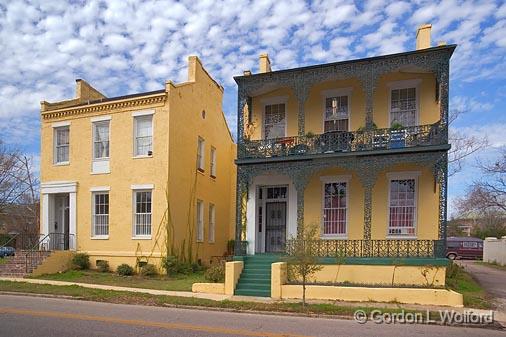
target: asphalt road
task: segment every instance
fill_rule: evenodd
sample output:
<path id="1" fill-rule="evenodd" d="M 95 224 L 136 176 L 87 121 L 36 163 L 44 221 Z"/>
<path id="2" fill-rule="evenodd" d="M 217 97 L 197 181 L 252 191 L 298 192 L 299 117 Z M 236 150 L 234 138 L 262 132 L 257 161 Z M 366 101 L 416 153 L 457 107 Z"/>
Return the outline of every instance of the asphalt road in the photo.
<path id="1" fill-rule="evenodd" d="M 5 295 L 0 295 L 0 336 L 16 337 L 21 336 L 45 337 L 102 336 L 126 337 L 131 336 L 172 336 L 176 337 L 199 336 L 260 336 L 277 337 L 330 336 L 334 337 L 343 336 L 349 337 L 358 336 L 383 336 L 387 337 L 403 336 L 443 336 L 447 337 L 468 336 L 505 336 L 503 331 L 478 328 L 451 327 L 421 324 L 411 325 L 395 324 L 381 325 L 372 323 L 360 324 L 350 320 L 346 320 L 251 314 L 127 305 L 123 305 L 50 298 Z"/>

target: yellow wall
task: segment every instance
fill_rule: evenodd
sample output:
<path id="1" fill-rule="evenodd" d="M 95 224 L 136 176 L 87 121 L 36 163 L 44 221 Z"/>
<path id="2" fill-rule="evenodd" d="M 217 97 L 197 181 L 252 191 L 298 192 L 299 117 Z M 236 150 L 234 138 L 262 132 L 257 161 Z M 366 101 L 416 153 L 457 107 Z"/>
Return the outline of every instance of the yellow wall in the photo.
<path id="1" fill-rule="evenodd" d="M 91 113 L 87 112 L 60 118 L 43 118 L 41 125 L 41 183 L 57 181 L 77 181 L 77 250 L 90 253 L 92 267 L 97 259 L 109 260 L 112 269 L 122 263 L 134 265 L 138 256 L 153 256 L 149 263 L 158 263 L 163 250 L 165 239 L 165 229 L 160 223 L 167 207 L 166 191 L 168 185 L 170 210 L 175 232 L 175 246 L 179 248 L 184 239 L 187 247 L 191 242 L 194 246 L 194 256 L 207 265 L 212 256 L 224 254 L 226 247 L 226 242 L 233 233 L 235 212 L 230 206 L 235 198 L 233 194 L 235 190 L 235 147 L 221 109 L 223 90 L 206 72 L 197 57 L 189 57 L 189 81 L 181 84 L 167 83 L 164 103 L 144 104 Z M 153 184 L 152 231 L 151 240 L 132 239 L 132 184 Z M 110 174 L 91 174 L 92 154 L 92 117 L 110 114 Z M 105 240 L 95 240 L 91 238 L 91 187 L 110 186 L 109 238 Z M 146 158 L 133 158 L 133 112 L 154 108 L 153 123 L 153 156 Z M 58 166 L 53 164 L 53 132 L 52 123 L 70 120 L 70 165 Z M 205 242 L 197 251 L 196 242 L 196 229 L 195 200 L 190 201 L 190 194 L 204 201 Z M 197 139 L 199 135 L 206 139 L 205 151 L 206 169 L 205 174 L 196 173 Z M 208 212 L 209 202 L 216 204 L 216 240 L 214 244 L 208 244 Z M 217 150 L 217 172 L 215 180 L 210 177 L 210 148 L 212 144 Z M 43 113 L 51 113 L 51 109 L 59 109 L 59 103 L 43 103 Z M 188 238 L 188 218 L 193 229 L 193 238 Z M 202 109 L 206 111 L 205 120 L 201 116 Z"/>

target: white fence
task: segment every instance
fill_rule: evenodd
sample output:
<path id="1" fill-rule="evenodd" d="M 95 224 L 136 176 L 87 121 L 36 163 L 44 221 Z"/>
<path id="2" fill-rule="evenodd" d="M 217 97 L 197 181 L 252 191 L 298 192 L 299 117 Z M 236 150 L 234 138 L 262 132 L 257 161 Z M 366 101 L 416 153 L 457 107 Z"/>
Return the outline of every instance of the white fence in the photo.
<path id="1" fill-rule="evenodd" d="M 500 239 L 492 237 L 488 237 L 484 240 L 483 257 L 483 262 L 497 263 L 501 265 L 506 265 L 506 236 L 504 236 Z"/>

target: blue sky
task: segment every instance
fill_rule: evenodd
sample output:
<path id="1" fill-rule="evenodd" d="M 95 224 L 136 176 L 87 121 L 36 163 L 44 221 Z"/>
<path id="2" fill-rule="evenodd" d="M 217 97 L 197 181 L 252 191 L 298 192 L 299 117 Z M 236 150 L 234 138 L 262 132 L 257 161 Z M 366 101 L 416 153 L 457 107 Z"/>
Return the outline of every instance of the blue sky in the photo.
<path id="1" fill-rule="evenodd" d="M 463 194 L 467 184 L 478 176 L 475 166 L 477 158 L 493 158 L 499 148 L 506 146 L 506 4 L 502 1 L 369 1 L 317 1 L 313 2 L 273 0 L 248 1 L 244 0 L 220 1 L 149 1 L 127 0 L 95 1 L 7 1 L 0 2 L 0 134 L 4 140 L 38 157 L 39 147 L 39 103 L 42 99 L 51 101 L 74 97 L 75 78 L 83 78 L 108 96 L 114 96 L 163 88 L 165 80 L 182 81 L 186 78 L 187 55 L 199 55 L 208 70 L 225 88 L 224 110 L 231 128 L 235 135 L 236 87 L 232 77 L 247 69 L 257 72 L 258 54 L 266 52 L 270 54 L 274 69 L 279 69 L 405 51 L 414 49 L 416 27 L 423 23 L 432 23 L 433 43 L 440 41 L 459 44 L 451 63 L 451 108 L 467 111 L 454 125 L 455 131 L 474 137 L 487 136 L 491 147 L 467 160 L 464 170 L 450 179 L 450 199 Z"/>

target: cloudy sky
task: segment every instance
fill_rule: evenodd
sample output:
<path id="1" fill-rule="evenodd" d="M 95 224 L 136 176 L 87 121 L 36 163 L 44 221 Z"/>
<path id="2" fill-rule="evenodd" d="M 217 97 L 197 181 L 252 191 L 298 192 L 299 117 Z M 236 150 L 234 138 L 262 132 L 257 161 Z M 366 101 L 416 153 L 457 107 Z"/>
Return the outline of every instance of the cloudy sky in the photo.
<path id="1" fill-rule="evenodd" d="M 114 0 L 108 1 L 75 1 L 45 0 L 39 1 L 1 0 L 0 8 L 0 138 L 38 156 L 39 146 L 39 101 L 44 100 L 53 101 L 73 97 L 75 78 L 84 78 L 108 97 L 162 88 L 166 80 L 185 81 L 187 55 L 199 55 L 209 72 L 224 85 L 226 93 L 223 107 L 232 130 L 235 134 L 236 87 L 232 78 L 247 69 L 257 72 L 257 58 L 260 53 L 268 52 L 273 62 L 273 68 L 278 69 L 406 51 L 414 49 L 416 27 L 423 23 L 433 23 L 433 42 L 442 41 L 459 44 L 452 61 L 451 107 L 467 111 L 455 124 L 455 128 L 470 135 L 487 135 L 492 146 L 482 156 L 491 158 L 506 141 L 506 5 L 503 1 L 380 1 L 285 1 L 281 0 L 169 1 Z M 451 178 L 450 198 L 463 194 L 465 185 L 476 177 L 475 158 L 471 158 L 462 172 Z"/>

